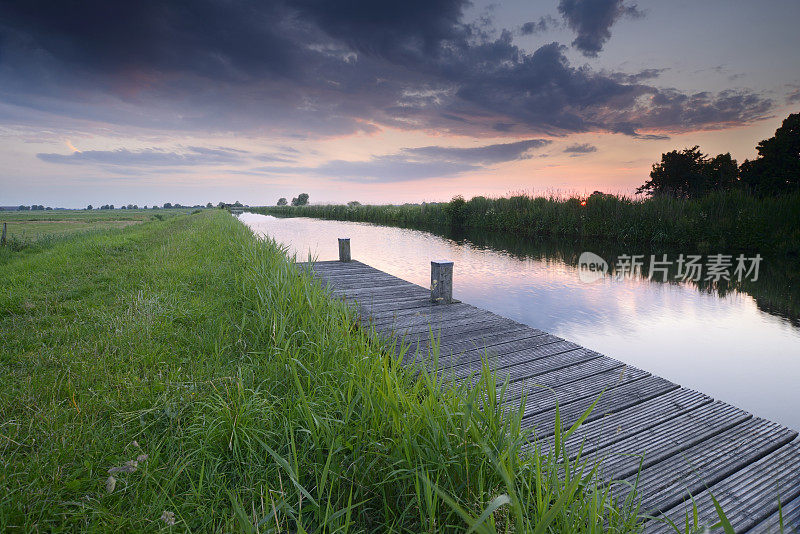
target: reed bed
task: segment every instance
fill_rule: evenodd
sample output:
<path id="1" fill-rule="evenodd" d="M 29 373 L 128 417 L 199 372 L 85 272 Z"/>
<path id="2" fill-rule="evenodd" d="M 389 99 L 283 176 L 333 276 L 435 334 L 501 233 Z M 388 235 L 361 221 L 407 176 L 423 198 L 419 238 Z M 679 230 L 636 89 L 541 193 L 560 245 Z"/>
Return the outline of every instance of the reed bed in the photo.
<path id="1" fill-rule="evenodd" d="M 641 245 L 649 247 L 680 247 L 701 252 L 711 249 L 777 253 L 795 255 L 800 254 L 800 193 L 774 197 L 759 198 L 738 190 L 714 192 L 702 198 L 689 200 L 666 197 L 639 199 L 607 194 L 594 194 L 586 198 L 575 196 L 564 198 L 521 195 L 498 198 L 475 197 L 467 201 L 458 196 L 448 203 L 349 206 L 343 205 L 321 205 L 254 208 L 253 212 L 283 216 L 300 216 L 379 223 L 424 229 L 451 227 L 513 233 L 519 235 L 577 240 L 602 239 L 622 245 Z"/>

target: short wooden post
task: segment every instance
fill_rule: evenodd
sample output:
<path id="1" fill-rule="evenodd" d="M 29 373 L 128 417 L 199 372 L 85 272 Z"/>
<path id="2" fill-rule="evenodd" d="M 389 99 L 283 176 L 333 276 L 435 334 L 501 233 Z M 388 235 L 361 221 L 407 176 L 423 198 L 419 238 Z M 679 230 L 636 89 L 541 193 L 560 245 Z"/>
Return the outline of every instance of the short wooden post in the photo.
<path id="1" fill-rule="evenodd" d="M 0 239 L 0 245 L 5 245 L 6 243 L 7 229 L 7 223 L 3 222 L 2 236 Z"/>
<path id="2" fill-rule="evenodd" d="M 449 303 L 453 301 L 452 295 L 453 283 L 453 261 L 431 261 L 431 299 L 434 302 Z"/>
<path id="3" fill-rule="evenodd" d="M 351 262 L 350 242 L 350 238 L 338 238 L 339 250 L 339 262 Z"/>

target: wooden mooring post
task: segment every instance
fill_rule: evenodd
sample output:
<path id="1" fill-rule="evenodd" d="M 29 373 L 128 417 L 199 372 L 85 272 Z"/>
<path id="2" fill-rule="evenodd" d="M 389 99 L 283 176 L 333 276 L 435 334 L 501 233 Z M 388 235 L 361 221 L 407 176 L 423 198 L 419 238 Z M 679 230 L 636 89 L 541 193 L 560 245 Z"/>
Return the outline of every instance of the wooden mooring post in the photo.
<path id="1" fill-rule="evenodd" d="M 350 238 L 338 238 L 339 252 L 339 262 L 351 262 L 350 242 Z"/>
<path id="2" fill-rule="evenodd" d="M 431 302 L 451 303 L 453 300 L 452 296 L 453 282 L 453 261 L 431 261 Z"/>

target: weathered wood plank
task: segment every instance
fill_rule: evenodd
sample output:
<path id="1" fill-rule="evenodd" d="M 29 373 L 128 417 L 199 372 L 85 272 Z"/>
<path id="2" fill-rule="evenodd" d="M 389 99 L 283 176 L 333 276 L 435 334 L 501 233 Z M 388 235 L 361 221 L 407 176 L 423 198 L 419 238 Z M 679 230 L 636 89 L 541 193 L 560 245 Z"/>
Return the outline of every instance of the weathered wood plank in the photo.
<path id="1" fill-rule="evenodd" d="M 594 399 L 607 390 L 650 376 L 648 372 L 632 367 L 626 367 L 621 370 L 614 369 L 589 376 L 577 381 L 547 389 L 532 390 L 528 395 L 522 417 L 530 417 L 542 412 L 554 409 L 557 403 L 561 406 L 583 399 L 589 398 Z"/>
<path id="2" fill-rule="evenodd" d="M 753 527 L 747 534 L 793 534 L 800 533 L 800 498 L 796 498 L 787 502 L 782 500 L 780 510 L 776 511 L 770 516 Z"/>
<path id="3" fill-rule="evenodd" d="M 705 490 L 693 495 L 693 499 L 677 505 L 663 514 L 676 524 L 683 524 L 687 516 L 692 517 L 695 504 L 700 524 L 713 524 L 719 520 L 711 495 L 716 499 L 736 532 L 743 532 L 767 519 L 778 510 L 779 496 L 786 503 L 800 496 L 800 442 L 795 441 L 780 448 L 757 461 L 748 465 Z M 650 522 L 647 526 L 646 532 L 671 532 L 670 527 L 663 523 Z"/>
<path id="4" fill-rule="evenodd" d="M 491 369 L 497 372 L 499 377 L 504 373 L 511 373 L 516 368 L 524 367 L 540 359 L 582 348 L 575 344 L 547 335 L 524 340 L 525 344 L 517 342 L 500 347 L 497 352 L 492 351 L 488 355 L 483 351 L 472 351 L 463 356 L 461 355 L 442 359 L 439 363 L 439 371 L 451 373 L 460 378 L 468 376 L 476 370 L 481 369 L 485 361 Z"/>
<path id="5" fill-rule="evenodd" d="M 711 398 L 698 392 L 681 388 L 616 413 L 606 415 L 600 419 L 583 424 L 566 441 L 564 445 L 569 455 L 573 458 L 581 451 L 586 454 L 640 432 L 644 432 L 663 422 L 681 415 L 711 402 Z M 551 450 L 553 446 L 553 438 L 539 439 L 538 445 L 544 450 Z"/>
<path id="6" fill-rule="evenodd" d="M 660 377 L 650 376 L 637 381 L 607 390 L 603 394 L 595 407 L 586 420 L 586 423 L 600 419 L 608 414 L 614 413 L 636 405 L 678 388 L 678 386 Z M 534 428 L 536 437 L 546 437 L 554 434 L 555 414 L 555 409 L 537 414 L 522 421 L 523 428 Z M 559 407 L 562 424 L 564 428 L 569 428 L 592 405 L 596 398 L 582 399 Z"/>
<path id="7" fill-rule="evenodd" d="M 432 332 L 435 339 L 443 340 L 450 336 L 454 336 L 468 332 L 478 328 L 485 328 L 516 325 L 514 321 L 497 316 L 484 316 L 471 321 L 463 322 L 458 324 L 420 325 L 395 333 L 395 335 L 401 336 L 410 343 L 415 339 L 430 339 Z"/>
<path id="8" fill-rule="evenodd" d="M 511 383 L 520 380 L 529 379 L 536 376 L 601 357 L 599 353 L 582 348 L 579 348 L 557 353 L 527 361 L 521 358 L 521 363 L 513 366 L 500 369 L 495 372 L 498 382 L 507 381 Z M 443 376 L 449 376 L 448 371 L 438 371 Z M 462 373 L 458 376 L 462 380 L 468 377 Z M 530 352 L 535 352 L 532 348 Z"/>
<path id="9" fill-rule="evenodd" d="M 636 473 L 640 467 L 647 468 L 741 423 L 753 417 L 750 414 L 727 404 L 716 401 L 650 428 L 647 432 L 635 434 L 629 437 L 606 446 L 584 456 L 590 462 L 599 462 L 602 476 L 607 479 L 620 479 Z"/>
<path id="10" fill-rule="evenodd" d="M 621 362 L 605 356 L 600 357 L 584 362 L 536 376 L 527 380 L 523 380 L 508 384 L 505 393 L 505 401 L 519 400 L 524 393 L 529 398 L 552 387 L 561 386 L 567 386 L 571 383 L 610 371 L 614 370 L 619 374 L 626 365 Z"/>
<path id="11" fill-rule="evenodd" d="M 614 490 L 618 499 L 624 499 L 635 482 L 637 496 L 642 510 L 651 513 L 669 509 L 688 499 L 691 494 L 697 494 L 740 469 L 776 450 L 796 437 L 797 433 L 778 424 L 753 417 L 709 439 L 704 440 L 681 452 L 673 455 L 628 477 L 627 484 L 621 484 Z M 703 410 L 694 410 L 693 414 L 701 415 Z M 644 451 L 645 457 L 651 451 Z"/>
<path id="12" fill-rule="evenodd" d="M 531 331 L 540 332 L 540 331 L 513 322 L 498 324 L 491 322 L 478 324 L 474 328 L 468 331 L 455 334 L 442 336 L 433 340 L 438 342 L 438 348 L 451 350 L 450 347 L 456 343 L 480 343 L 485 339 L 497 336 L 498 337 L 505 335 L 528 335 Z M 410 348 L 414 351 L 425 352 L 433 349 L 432 342 L 428 336 L 420 336 L 414 341 L 410 341 Z M 397 346 L 399 348 L 403 341 L 398 339 Z M 480 326 L 480 324 L 488 325 L 486 326 Z"/>

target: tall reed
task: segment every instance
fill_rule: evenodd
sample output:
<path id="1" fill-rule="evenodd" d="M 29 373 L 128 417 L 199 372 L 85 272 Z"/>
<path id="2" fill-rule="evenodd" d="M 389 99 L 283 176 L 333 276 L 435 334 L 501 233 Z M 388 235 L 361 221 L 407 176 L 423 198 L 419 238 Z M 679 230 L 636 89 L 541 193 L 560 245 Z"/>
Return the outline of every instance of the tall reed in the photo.
<path id="1" fill-rule="evenodd" d="M 349 206 L 341 205 L 321 205 L 253 208 L 253 212 L 283 216 L 302 216 L 378 223 L 425 229 L 448 227 L 482 229 L 523 235 L 575 239 L 604 239 L 626 245 L 634 244 L 655 247 L 681 247 L 702 252 L 709 250 L 733 250 L 800 255 L 800 193 L 777 197 L 757 198 L 740 190 L 712 193 L 702 198 L 689 200 L 664 197 L 638 200 L 616 195 L 596 194 L 583 198 L 536 197 L 521 195 L 499 198 L 475 197 L 466 202 L 459 196 L 448 203 Z"/>

